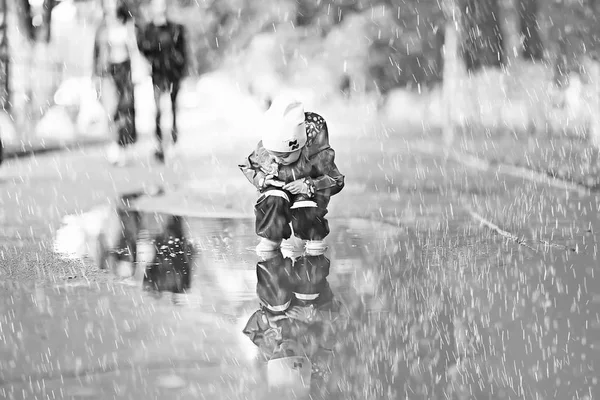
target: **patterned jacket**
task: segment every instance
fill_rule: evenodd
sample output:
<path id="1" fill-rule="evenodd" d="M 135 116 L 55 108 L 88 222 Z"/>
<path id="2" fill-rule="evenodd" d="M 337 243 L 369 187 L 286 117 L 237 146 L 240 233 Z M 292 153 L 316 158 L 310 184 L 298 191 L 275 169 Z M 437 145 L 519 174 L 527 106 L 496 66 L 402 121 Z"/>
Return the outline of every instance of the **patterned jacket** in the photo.
<path id="1" fill-rule="evenodd" d="M 261 192 L 267 188 L 261 185 L 263 178 L 270 175 L 286 183 L 306 177 L 308 185 L 313 189 L 313 200 L 321 207 L 326 207 L 329 202 L 330 197 L 338 193 L 343 189 L 345 176 L 340 173 L 335 163 L 335 151 L 329 146 L 328 130 L 326 122 L 320 115 L 310 112 L 305 112 L 305 118 L 307 142 L 301 151 L 300 159 L 292 165 L 279 165 L 263 146 L 262 141 L 258 143 L 257 147 L 239 166 L 248 180 Z"/>

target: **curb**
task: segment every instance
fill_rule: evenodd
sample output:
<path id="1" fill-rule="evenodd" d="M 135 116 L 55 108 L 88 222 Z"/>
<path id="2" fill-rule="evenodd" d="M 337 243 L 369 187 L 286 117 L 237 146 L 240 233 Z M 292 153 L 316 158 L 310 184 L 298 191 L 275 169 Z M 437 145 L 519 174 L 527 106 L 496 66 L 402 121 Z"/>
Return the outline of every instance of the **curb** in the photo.
<path id="1" fill-rule="evenodd" d="M 450 150 L 444 149 L 432 142 L 424 141 L 420 141 L 411 145 L 411 149 L 426 154 L 442 157 L 446 157 L 455 162 L 469 168 L 482 171 L 489 171 L 494 169 L 499 173 L 547 185 L 559 189 L 576 192 L 582 195 L 586 195 L 599 189 L 595 187 L 590 187 L 579 182 L 566 180 L 553 176 L 545 171 L 541 171 L 523 167 L 516 165 L 487 160 L 466 152 L 459 152 L 455 150 Z"/>
<path id="2" fill-rule="evenodd" d="M 23 158 L 38 155 L 54 152 L 70 151 L 105 145 L 112 141 L 109 139 L 98 139 L 94 140 L 77 141 L 70 143 L 53 143 L 45 145 L 41 143 L 39 146 L 31 145 L 27 145 L 20 148 L 8 148 L 4 147 L 1 162 L 6 160 Z"/>

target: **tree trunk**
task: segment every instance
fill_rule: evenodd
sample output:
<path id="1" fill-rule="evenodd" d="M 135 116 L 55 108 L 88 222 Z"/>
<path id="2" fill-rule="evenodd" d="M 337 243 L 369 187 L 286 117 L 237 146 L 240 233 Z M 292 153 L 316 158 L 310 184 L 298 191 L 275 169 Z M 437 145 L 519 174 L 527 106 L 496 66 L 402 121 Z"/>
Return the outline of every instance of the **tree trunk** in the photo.
<path id="1" fill-rule="evenodd" d="M 55 7 L 57 0 L 44 0 L 43 5 L 43 27 L 42 40 L 48 43 L 51 41 L 51 34 L 52 36 L 51 27 L 51 17 L 54 6 Z"/>
<path id="2" fill-rule="evenodd" d="M 569 48 L 568 41 L 564 32 L 560 31 L 558 32 L 557 47 L 557 51 L 556 58 L 554 66 L 554 83 L 559 87 L 566 87 L 568 84 L 568 79 L 570 71 Z"/>
<path id="3" fill-rule="evenodd" d="M 434 50 L 435 48 L 434 65 L 435 67 L 433 71 L 436 81 L 440 82 L 443 81 L 444 55 L 445 31 L 446 27 L 445 24 L 440 24 L 435 27 L 435 33 Z"/>
<path id="4" fill-rule="evenodd" d="M 297 6 L 297 9 L 295 21 L 295 25 L 299 27 L 309 26 L 313 21 L 319 12 L 320 4 L 311 0 L 302 0 L 296 2 Z"/>
<path id="5" fill-rule="evenodd" d="M 497 0 L 465 0 L 463 4 L 462 11 L 463 26 L 465 31 L 463 47 L 465 62 L 468 71 L 474 71 L 482 67 L 490 66 L 495 67 L 500 67 L 504 64 L 503 37 L 500 25 L 500 8 Z"/>
<path id="6" fill-rule="evenodd" d="M 16 0 L 15 4 L 16 6 L 16 14 L 19 19 L 20 25 L 26 33 L 27 38 L 32 41 L 35 39 L 35 30 L 32 21 L 32 9 L 29 0 Z"/>
<path id="7" fill-rule="evenodd" d="M 460 88 L 460 62 L 459 49 L 461 26 L 460 10 L 456 0 L 446 0 L 443 4 L 446 17 L 446 23 L 444 27 L 443 62 L 442 72 L 443 86 L 442 94 L 443 98 L 444 117 L 442 131 L 444 143 L 449 146 L 454 141 L 455 133 L 455 125 L 453 119 L 453 110 L 454 98 Z"/>
<path id="8" fill-rule="evenodd" d="M 593 94 L 591 104 L 592 108 L 595 112 L 590 113 L 591 119 L 589 129 L 589 139 L 592 145 L 596 147 L 597 149 L 600 148 L 600 67 L 598 64 L 594 64 L 589 72 L 591 76 L 592 80 Z"/>
<path id="9" fill-rule="evenodd" d="M 536 61 L 540 61 L 544 59 L 543 46 L 539 31 L 539 27 L 537 22 L 537 18 L 539 10 L 538 0 L 518 0 L 518 7 L 520 27 L 520 32 L 523 42 L 522 57 L 527 60 Z"/>
<path id="10" fill-rule="evenodd" d="M 0 0 L 0 108 L 5 111 L 9 112 L 11 108 L 10 90 L 9 59 L 10 61 L 8 38 L 7 19 L 8 13 L 7 0 Z"/>

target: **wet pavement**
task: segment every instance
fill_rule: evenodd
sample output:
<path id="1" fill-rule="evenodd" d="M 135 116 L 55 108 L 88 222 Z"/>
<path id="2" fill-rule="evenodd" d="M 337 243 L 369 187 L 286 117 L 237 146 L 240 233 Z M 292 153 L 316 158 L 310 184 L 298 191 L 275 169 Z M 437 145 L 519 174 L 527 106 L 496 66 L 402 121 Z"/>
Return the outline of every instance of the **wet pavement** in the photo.
<path id="1" fill-rule="evenodd" d="M 597 367 L 600 351 L 600 294 L 597 267 L 598 200 L 594 194 L 576 193 L 486 171 L 475 173 L 452 164 L 438 164 L 437 169 L 426 167 L 432 163 L 417 156 L 413 158 L 416 179 L 414 188 L 404 181 L 400 189 L 388 180 L 370 179 L 379 192 L 397 193 L 397 208 L 403 212 L 397 223 L 333 216 L 330 239 L 328 283 L 341 306 L 341 317 L 336 320 L 332 359 L 315 363 L 328 372 L 317 387 L 312 388 L 313 398 L 387 398 L 562 399 L 595 399 L 598 395 Z M 220 218 L 180 218 L 181 232 L 168 227 L 173 215 L 151 213 L 145 205 L 133 229 L 135 240 L 143 243 L 149 234 L 170 232 L 190 240 L 188 267 L 152 269 L 144 245 L 138 248 L 139 267 L 134 279 L 62 281 L 53 287 L 4 281 L 2 290 L 0 393 L 8 398 L 252 398 L 268 398 L 264 363 L 255 364 L 260 350 L 242 332 L 252 314 L 258 309 L 255 238 L 252 219 L 233 212 Z M 390 206 L 361 201 L 361 206 L 389 214 Z M 136 201 L 153 203 L 147 196 Z"/>
<path id="2" fill-rule="evenodd" d="M 496 236 L 491 252 L 493 259 L 481 263 L 480 271 L 489 276 L 477 285 L 471 285 L 471 291 L 479 286 L 480 294 L 473 297 L 487 300 L 476 306 L 471 306 L 473 320 L 478 320 L 479 334 L 474 336 L 482 376 L 493 382 L 500 381 L 511 390 L 506 393 L 523 398 L 557 399 L 574 398 L 594 399 L 599 397 L 598 367 L 600 359 L 600 283 L 598 273 L 598 231 L 600 227 L 598 199 L 596 195 L 541 187 L 534 183 L 507 179 L 506 192 L 492 197 L 474 196 L 468 203 L 471 209 L 500 225 L 504 231 L 500 237 Z"/>
<path id="3" fill-rule="evenodd" d="M 332 201 L 328 283 L 342 306 L 335 327 L 334 357 L 326 362 L 328 375 L 313 391 L 313 398 L 348 399 L 598 399 L 598 364 L 600 356 L 600 293 L 597 250 L 600 206 L 596 192 L 580 192 L 504 174 L 493 167 L 475 169 L 438 157 L 419 155 L 399 139 L 378 136 L 372 141 L 345 139 L 338 148 L 339 167 L 348 177 L 348 186 Z M 197 167 L 182 174 L 157 167 L 151 179 L 147 179 L 148 165 L 140 164 L 123 170 L 105 169 L 94 153 L 37 159 L 28 164 L 9 165 L 10 178 L 3 183 L 2 233 L 4 241 L 0 262 L 16 271 L 30 267 L 34 273 L 16 283 L 7 272 L 0 288 L 0 398 L 268 398 L 264 373 L 254 361 L 259 349 L 242 333 L 250 317 L 258 309 L 255 238 L 251 217 L 252 189 L 235 168 L 235 159 L 222 148 L 220 154 L 207 147 L 205 156 L 188 163 Z M 144 241 L 150 232 L 162 232 L 171 215 L 153 213 L 153 209 L 183 214 L 183 235 L 193 243 L 188 269 L 165 268 L 163 276 L 145 264 L 133 279 L 109 279 L 113 272 L 128 272 L 117 263 L 102 271 L 87 267 L 91 260 L 71 256 L 64 275 L 38 285 L 34 276 L 57 274 L 66 262 L 52 252 L 52 239 L 63 215 L 89 211 L 87 215 L 65 220 L 91 221 L 104 210 L 92 208 L 116 193 L 151 183 L 182 181 L 192 176 L 198 183 L 195 193 L 171 191 L 163 196 L 145 197 L 137 202 L 150 229 L 134 228 L 135 243 Z M 93 251 L 96 229 L 89 229 L 76 247 Z M 139 262 L 148 264 L 147 247 L 139 246 Z M 211 164 L 211 170 L 201 171 L 198 166 Z M 147 278 L 139 273 L 148 267 Z M 157 287 L 168 290 L 158 295 Z"/>
<path id="4" fill-rule="evenodd" d="M 255 368 L 257 349 L 242 332 L 247 319 L 259 307 L 256 295 L 257 257 L 253 249 L 256 243 L 251 219 L 192 219 L 179 221 L 183 229 L 181 240 L 192 239 L 194 249 L 185 260 L 160 267 L 144 261 L 144 248 L 138 247 L 139 268 L 134 277 L 105 284 L 66 283 L 52 288 L 5 282 L 2 287 L 0 365 L 0 394 L 11 399 L 42 398 L 159 398 L 163 396 L 179 398 L 264 398 L 264 371 Z M 362 291 L 372 291 L 374 282 L 368 278 L 373 256 L 369 254 L 383 239 L 398 230 L 365 221 L 331 221 L 335 233 L 327 255 L 335 272 L 329 279 L 332 290 L 342 303 L 352 305 Z M 157 214 L 144 219 L 161 221 L 154 225 L 166 226 L 164 221 L 172 221 L 172 216 Z M 172 236 L 168 258 L 175 258 L 179 246 Z"/>

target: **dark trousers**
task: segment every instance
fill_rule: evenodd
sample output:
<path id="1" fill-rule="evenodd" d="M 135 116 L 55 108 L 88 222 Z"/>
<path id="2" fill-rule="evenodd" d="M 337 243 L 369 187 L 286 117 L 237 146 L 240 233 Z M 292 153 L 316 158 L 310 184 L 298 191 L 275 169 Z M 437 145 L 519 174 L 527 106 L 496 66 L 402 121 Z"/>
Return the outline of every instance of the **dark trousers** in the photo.
<path id="1" fill-rule="evenodd" d="M 303 240 L 322 240 L 330 233 L 328 222 L 325 217 L 328 211 L 324 208 L 318 207 L 311 207 L 291 209 L 292 203 L 286 198 L 274 195 L 269 195 L 268 190 L 260 196 L 255 206 L 255 229 L 258 236 L 274 241 L 279 241 L 290 238 L 292 233 L 290 223 L 292 225 L 295 236 Z M 277 189 L 271 192 L 285 193 L 284 191 Z M 293 196 L 286 192 L 286 195 L 290 200 Z"/>
<path id="2" fill-rule="evenodd" d="M 134 89 L 131 72 L 131 63 L 129 60 L 121 63 L 115 63 L 110 65 L 109 72 L 115 83 L 118 99 L 117 108 L 113 117 L 114 122 L 118 137 L 117 141 L 120 146 L 123 147 L 133 144 L 137 141 L 137 133 L 135 123 L 135 112 Z"/>
<path id="3" fill-rule="evenodd" d="M 158 82 L 154 82 L 154 98 L 156 107 L 155 132 L 159 147 L 162 149 L 163 136 L 162 135 L 161 125 L 160 125 L 162 113 L 161 114 L 160 101 L 161 95 L 165 93 L 169 93 L 171 103 L 172 117 L 173 118 L 171 136 L 172 134 L 173 145 L 177 142 L 178 137 L 177 128 L 177 98 L 180 87 L 179 82 L 172 83 Z"/>

